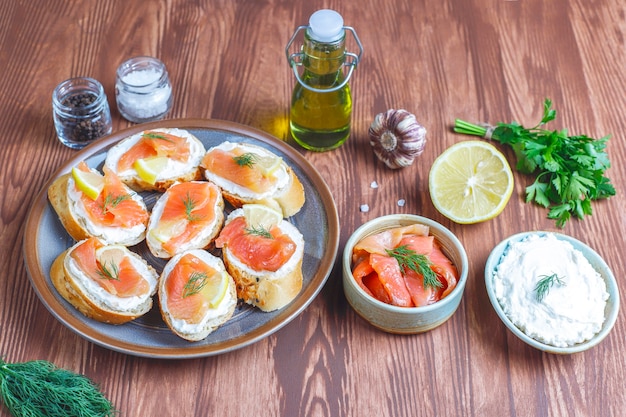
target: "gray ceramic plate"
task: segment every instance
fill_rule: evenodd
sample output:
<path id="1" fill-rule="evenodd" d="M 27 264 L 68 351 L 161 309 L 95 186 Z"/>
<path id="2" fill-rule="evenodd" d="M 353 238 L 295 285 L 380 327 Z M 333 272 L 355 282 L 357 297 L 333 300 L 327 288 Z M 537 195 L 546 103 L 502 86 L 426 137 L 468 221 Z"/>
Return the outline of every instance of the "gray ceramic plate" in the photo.
<path id="1" fill-rule="evenodd" d="M 317 295 L 328 278 L 336 257 L 339 239 L 339 223 L 336 207 L 329 189 L 317 171 L 294 148 L 264 132 L 245 126 L 229 122 L 195 119 L 181 119 L 142 124 L 116 133 L 98 141 L 78 153 L 62 167 L 43 188 L 30 210 L 27 221 L 24 242 L 24 256 L 31 283 L 42 302 L 55 317 L 73 331 L 94 343 L 119 352 L 152 358 L 189 358 L 215 355 L 247 346 L 268 336 L 283 327 L 303 311 Z M 267 313 L 240 303 L 231 319 L 202 341 L 192 343 L 179 338 L 170 331 L 161 318 L 156 300 L 153 309 L 146 315 L 132 322 L 118 326 L 105 324 L 86 318 L 61 297 L 51 283 L 49 275 L 50 266 L 56 257 L 74 243 L 61 224 L 47 199 L 47 189 L 55 178 L 70 171 L 79 161 L 84 160 L 92 167 L 101 168 L 108 149 L 120 140 L 135 133 L 158 127 L 175 127 L 189 130 L 201 140 L 207 149 L 224 141 L 253 143 L 267 148 L 279 155 L 292 167 L 304 185 L 306 201 L 301 211 L 289 219 L 303 234 L 305 241 L 305 251 L 303 263 L 303 289 L 294 301 L 279 311 Z M 165 262 L 152 256 L 143 243 L 131 248 L 141 254 L 160 272 Z M 143 193 L 147 204 L 150 208 L 158 195 L 153 193 Z"/>

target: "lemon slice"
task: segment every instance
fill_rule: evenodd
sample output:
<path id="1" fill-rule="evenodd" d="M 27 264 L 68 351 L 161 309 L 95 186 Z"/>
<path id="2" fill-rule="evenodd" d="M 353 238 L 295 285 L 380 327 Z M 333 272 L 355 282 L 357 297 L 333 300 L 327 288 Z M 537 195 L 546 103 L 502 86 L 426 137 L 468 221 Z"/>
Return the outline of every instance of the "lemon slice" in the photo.
<path id="1" fill-rule="evenodd" d="M 247 227 L 253 229 L 260 229 L 268 230 L 281 222 L 283 218 L 282 213 L 264 205 L 260 204 L 246 204 L 242 207 Z"/>
<path id="2" fill-rule="evenodd" d="M 272 175 L 280 167 L 283 159 L 277 156 L 265 155 L 263 156 L 259 155 L 255 155 L 254 161 L 255 165 L 259 168 L 260 172 L 266 177 Z"/>
<path id="3" fill-rule="evenodd" d="M 102 267 L 112 272 L 119 270 L 119 266 L 126 255 L 127 250 L 124 246 L 118 245 L 111 245 L 109 246 L 103 246 L 97 249 L 95 253 L 96 258 Z"/>
<path id="4" fill-rule="evenodd" d="M 93 200 L 96 200 L 100 194 L 104 186 L 104 177 L 97 173 L 91 171 L 87 172 L 74 167 L 72 170 L 72 176 L 79 190 Z"/>
<path id="5" fill-rule="evenodd" d="M 208 302 L 211 308 L 216 308 L 221 302 L 224 298 L 227 292 L 230 277 L 226 273 L 222 272 L 218 272 L 208 277 L 205 285 L 202 290 L 203 294 L 205 298 Z"/>
<path id="6" fill-rule="evenodd" d="M 189 222 L 185 219 L 181 219 L 174 222 L 163 222 L 159 223 L 157 227 L 154 228 L 149 231 L 150 235 L 159 242 L 164 243 L 168 242 L 172 237 L 178 236 L 184 232 Z"/>
<path id="7" fill-rule="evenodd" d="M 509 200 L 514 187 L 513 173 L 504 155 L 491 144 L 481 141 L 471 140 L 457 143 L 448 148 L 434 161 L 429 174 L 429 190 L 432 201 L 436 209 L 442 214 L 456 223 L 469 224 L 485 221 L 493 218 L 502 212 Z"/>
<path id="8" fill-rule="evenodd" d="M 141 179 L 152 185 L 154 185 L 158 177 L 159 173 L 165 169 L 168 162 L 168 158 L 163 156 L 154 157 L 142 159 L 138 159 L 134 162 L 133 167 Z"/>

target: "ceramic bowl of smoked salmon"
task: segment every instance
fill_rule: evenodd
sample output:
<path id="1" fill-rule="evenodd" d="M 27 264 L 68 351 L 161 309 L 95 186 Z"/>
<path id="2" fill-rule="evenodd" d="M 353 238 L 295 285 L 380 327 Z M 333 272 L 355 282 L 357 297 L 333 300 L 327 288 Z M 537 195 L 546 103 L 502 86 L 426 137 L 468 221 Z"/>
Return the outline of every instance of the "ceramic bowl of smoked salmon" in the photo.
<path id="1" fill-rule="evenodd" d="M 468 259 L 464 247 L 455 235 L 439 223 L 421 216 L 406 214 L 396 214 L 376 218 L 360 226 L 347 241 L 343 255 L 343 286 L 346 299 L 356 313 L 376 328 L 393 334 L 412 334 L 425 332 L 440 326 L 452 316 L 461 302 L 468 274 Z"/>

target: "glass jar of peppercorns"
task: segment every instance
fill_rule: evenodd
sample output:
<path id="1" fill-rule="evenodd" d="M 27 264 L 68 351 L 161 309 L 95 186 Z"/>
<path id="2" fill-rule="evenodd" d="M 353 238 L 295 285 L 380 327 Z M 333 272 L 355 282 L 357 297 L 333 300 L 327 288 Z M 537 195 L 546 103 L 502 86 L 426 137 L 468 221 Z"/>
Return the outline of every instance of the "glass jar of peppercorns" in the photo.
<path id="1" fill-rule="evenodd" d="M 66 80 L 59 84 L 53 92 L 52 99 L 54 123 L 59 140 L 65 145 L 74 149 L 81 149 L 95 140 L 111 133 L 112 129 L 112 124 L 109 106 L 103 86 L 95 79 L 87 77 L 78 77 Z"/>

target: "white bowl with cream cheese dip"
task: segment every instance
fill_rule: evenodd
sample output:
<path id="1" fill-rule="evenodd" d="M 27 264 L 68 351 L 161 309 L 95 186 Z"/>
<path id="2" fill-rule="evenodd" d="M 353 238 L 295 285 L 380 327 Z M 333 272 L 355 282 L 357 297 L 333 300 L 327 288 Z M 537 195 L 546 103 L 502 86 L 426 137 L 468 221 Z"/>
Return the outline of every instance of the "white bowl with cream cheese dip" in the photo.
<path id="1" fill-rule="evenodd" d="M 510 331 L 526 343 L 542 351 L 559 354 L 570 354 L 586 350 L 600 343 L 608 334 L 614 325 L 619 311 L 619 292 L 615 278 L 605 261 L 587 245 L 569 236 L 559 233 L 538 231 L 517 234 L 509 237 L 497 245 L 488 257 L 485 268 L 485 279 L 488 296 L 497 314 Z"/>

